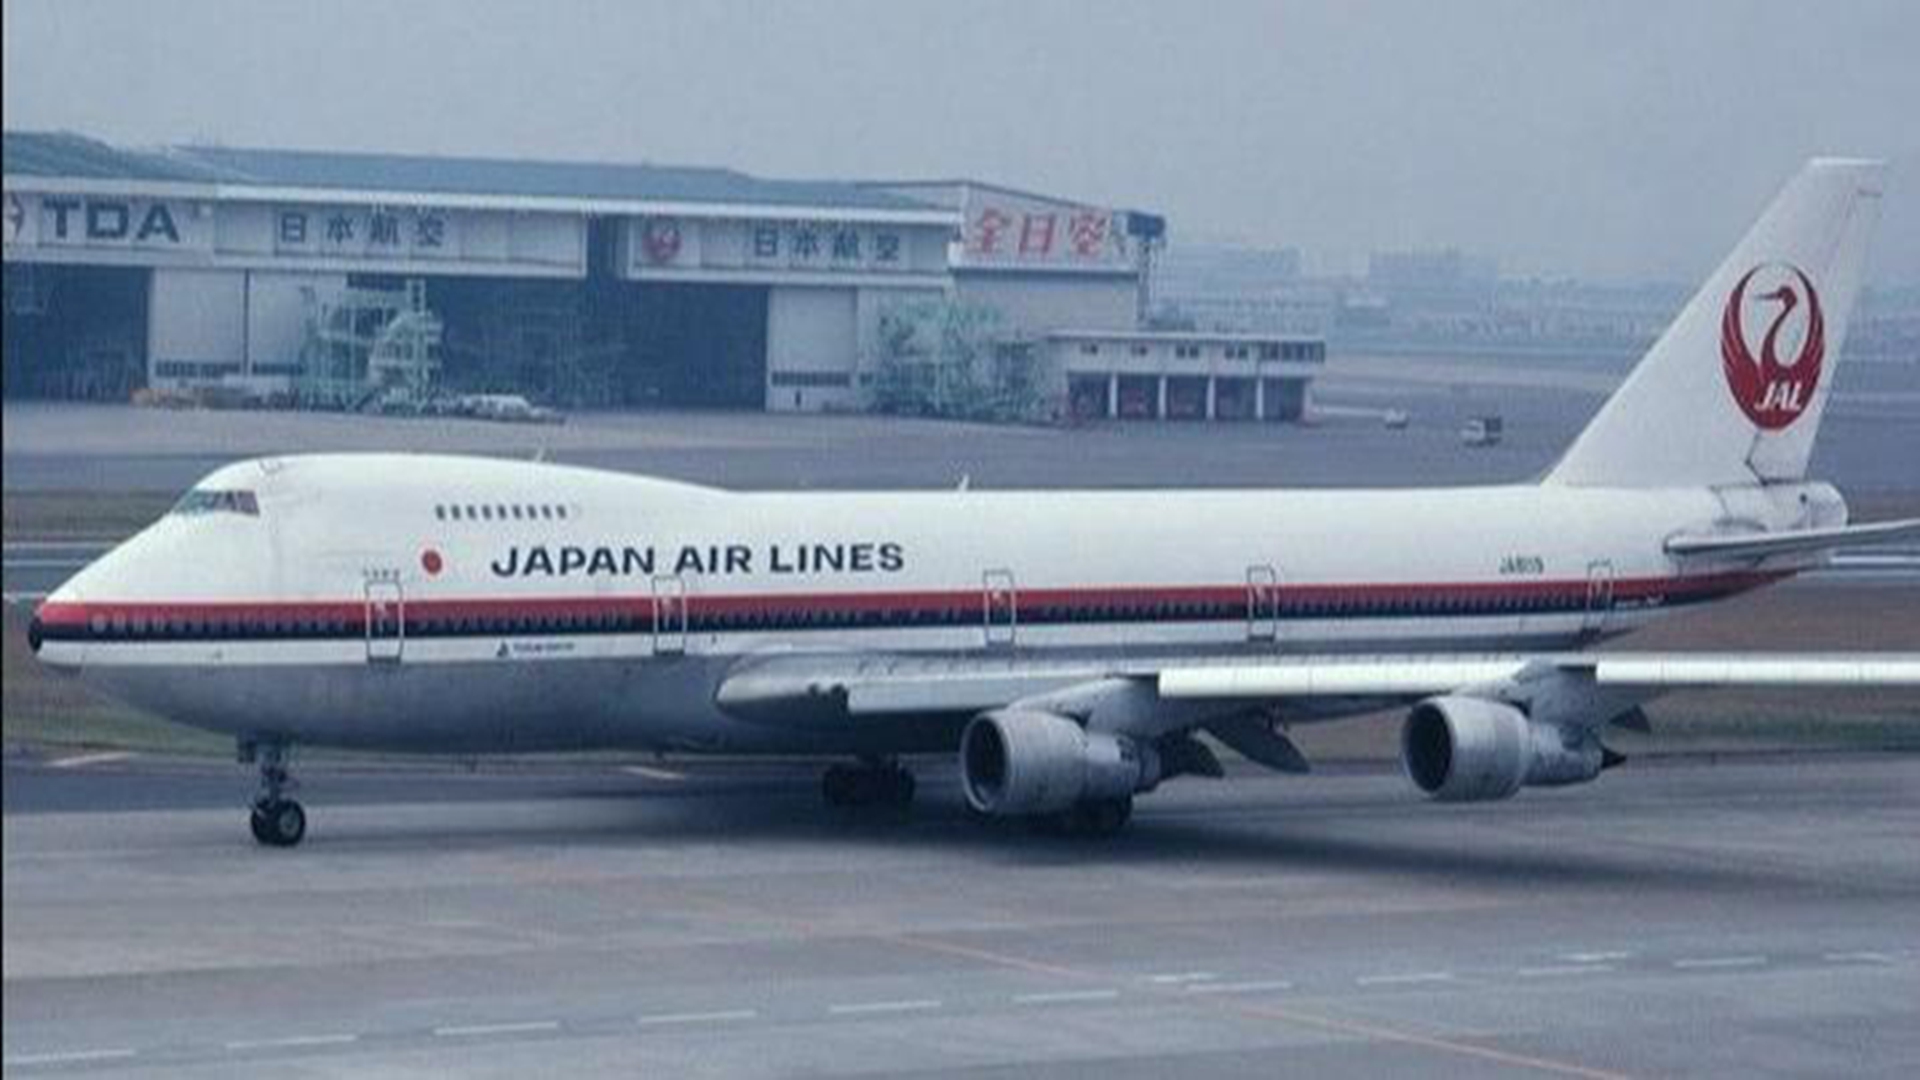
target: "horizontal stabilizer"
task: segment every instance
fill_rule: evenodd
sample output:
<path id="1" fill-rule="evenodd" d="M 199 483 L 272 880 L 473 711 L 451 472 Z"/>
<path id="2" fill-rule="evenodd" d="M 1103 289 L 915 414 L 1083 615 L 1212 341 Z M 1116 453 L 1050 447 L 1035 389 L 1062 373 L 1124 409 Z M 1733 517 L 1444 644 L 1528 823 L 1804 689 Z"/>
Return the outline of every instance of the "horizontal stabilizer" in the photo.
<path id="1" fill-rule="evenodd" d="M 1746 556 L 1757 557 L 1814 552 L 1845 546 L 1883 542 L 1920 536 L 1920 517 L 1892 521 L 1776 532 L 1710 535 L 1683 535 L 1670 538 L 1664 547 L 1671 554 L 1681 556 Z"/>

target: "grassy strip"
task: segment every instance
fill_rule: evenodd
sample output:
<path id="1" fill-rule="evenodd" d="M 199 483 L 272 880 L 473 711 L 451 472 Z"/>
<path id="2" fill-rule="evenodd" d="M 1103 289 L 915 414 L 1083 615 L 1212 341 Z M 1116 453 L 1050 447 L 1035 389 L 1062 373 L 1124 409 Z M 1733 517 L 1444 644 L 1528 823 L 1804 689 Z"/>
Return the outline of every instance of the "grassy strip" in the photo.
<path id="1" fill-rule="evenodd" d="M 165 513 L 177 498 L 177 493 L 137 492 L 6 492 L 0 498 L 4 540 L 64 538 L 68 537 L 114 539 L 130 536 Z"/>
<path id="2" fill-rule="evenodd" d="M 19 746 L 129 750 L 186 755 L 230 755 L 232 750 L 231 740 L 172 723 L 101 697 L 74 681 L 51 672 L 36 662 L 25 640 L 26 610 L 11 606 L 5 611 L 4 636 L 0 640 L 0 722 L 8 747 Z"/>

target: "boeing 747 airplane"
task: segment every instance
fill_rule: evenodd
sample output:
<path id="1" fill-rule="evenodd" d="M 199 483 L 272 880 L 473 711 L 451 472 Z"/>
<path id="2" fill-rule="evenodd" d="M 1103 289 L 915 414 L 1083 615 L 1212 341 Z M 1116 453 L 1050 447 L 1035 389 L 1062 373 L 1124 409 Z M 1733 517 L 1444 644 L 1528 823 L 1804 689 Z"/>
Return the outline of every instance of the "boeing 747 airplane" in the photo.
<path id="1" fill-rule="evenodd" d="M 1674 687 L 1920 685 L 1920 655 L 1696 655 L 1582 651 L 1661 616 L 1765 586 L 1821 564 L 1835 546 L 1918 533 L 1920 519 L 1853 525 L 1839 491 L 1806 477 L 1881 198 L 1883 168 L 1868 161 L 1814 160 L 1793 179 L 1557 463 L 1535 483 L 1445 489 L 1086 492 L 740 493 L 559 465 L 461 457 L 332 454 L 247 460 L 209 474 L 170 513 L 75 576 L 39 606 L 30 633 L 40 660 L 158 715 L 232 736 L 261 773 L 251 829 L 264 845 L 298 844 L 307 816 L 289 792 L 288 752 L 295 744 L 459 755 L 614 748 L 844 756 L 822 785 L 832 803 L 907 802 L 915 787 L 902 755 L 957 752 L 966 801 L 980 814 L 1046 817 L 1092 833 L 1124 826 L 1135 798 L 1175 776 L 1222 772 L 1201 731 L 1257 763 L 1287 772 L 1307 769 L 1286 728 L 1393 706 L 1406 709 L 1400 745 L 1408 778 L 1438 800 L 1504 800 L 1525 786 L 1583 784 L 1621 760 L 1604 743 L 1611 726 L 1643 724 L 1642 703 Z"/>

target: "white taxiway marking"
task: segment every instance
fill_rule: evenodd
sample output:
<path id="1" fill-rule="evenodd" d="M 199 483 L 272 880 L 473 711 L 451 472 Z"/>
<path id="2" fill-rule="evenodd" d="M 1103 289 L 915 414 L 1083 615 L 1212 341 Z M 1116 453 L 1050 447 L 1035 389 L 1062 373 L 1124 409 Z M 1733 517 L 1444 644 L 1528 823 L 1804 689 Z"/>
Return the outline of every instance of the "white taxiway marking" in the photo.
<path id="1" fill-rule="evenodd" d="M 1217 974 L 1209 972 L 1190 972 L 1188 973 L 1174 973 L 1153 975 L 1148 977 L 1148 981 L 1156 984 L 1169 985 L 1203 982 L 1215 979 Z"/>
<path id="2" fill-rule="evenodd" d="M 489 1024 L 444 1026 L 433 1029 L 433 1034 L 437 1037 L 453 1038 L 526 1033 L 558 1030 L 560 1025 L 557 1019 Z"/>
<path id="3" fill-rule="evenodd" d="M 829 1013 L 837 1015 L 856 1015 L 930 1010 L 941 1007 L 942 1001 L 935 999 L 913 999 L 860 1003 L 829 1005 Z"/>
<path id="4" fill-rule="evenodd" d="M 94 765 L 113 763 L 130 759 L 136 756 L 133 752 L 115 751 L 84 754 L 54 760 L 48 763 L 49 768 L 66 769 L 82 768 Z"/>
<path id="5" fill-rule="evenodd" d="M 1119 998 L 1119 991 L 1115 989 L 1090 989 L 1092 990 L 1044 992 L 1015 995 L 1012 1000 L 1018 1004 L 1048 1004 L 1112 1000 Z"/>
<path id="6" fill-rule="evenodd" d="M 1611 972 L 1617 969 L 1613 965 L 1597 963 L 1578 963 L 1580 964 L 1554 965 L 1518 969 L 1516 975 L 1525 978 L 1540 978 Z"/>
<path id="7" fill-rule="evenodd" d="M 87 565 L 85 560 L 36 558 L 18 559 L 9 559 L 0 560 L 0 567 L 9 570 L 64 569 L 79 569 Z"/>
<path id="8" fill-rule="evenodd" d="M 1673 967 L 1680 969 L 1710 969 L 1758 966 L 1767 963 L 1767 957 L 1756 955 L 1682 959 L 1674 961 Z"/>
<path id="9" fill-rule="evenodd" d="M 1864 951 L 1840 952 L 1824 954 L 1823 958 L 1829 962 L 1846 963 L 1857 963 L 1890 964 L 1894 962 L 1894 957 L 1884 953 Z"/>
<path id="10" fill-rule="evenodd" d="M 667 1025 L 730 1022 L 752 1019 L 758 1016 L 758 1011 L 750 1009 L 739 1009 L 669 1014 L 642 1015 L 636 1021 L 642 1025 Z"/>
<path id="11" fill-rule="evenodd" d="M 117 545 L 123 538 L 84 537 L 77 539 L 44 538 L 13 540 L 5 543 L 4 550 L 72 550 L 107 551 Z"/>
<path id="12" fill-rule="evenodd" d="M 1601 951 L 1597 952 L 1578 952 L 1562 954 L 1560 958 L 1576 964 L 1585 964 L 1621 961 L 1631 958 L 1632 953 L 1624 951 Z"/>
<path id="13" fill-rule="evenodd" d="M 115 1048 L 42 1053 L 21 1055 L 4 1058 L 4 1065 L 11 1067 L 92 1062 L 127 1059 L 135 1056 L 135 1050 Z"/>
<path id="14" fill-rule="evenodd" d="M 1356 980 L 1357 984 L 1363 986 L 1419 984 L 1450 981 L 1455 978 L 1450 972 L 1417 972 L 1364 976 Z"/>
<path id="15" fill-rule="evenodd" d="M 1184 988 L 1187 993 L 1200 994 L 1227 994 L 1254 993 L 1294 989 L 1294 984 L 1287 980 L 1266 980 L 1222 983 L 1210 983 L 1190 985 Z"/>
<path id="16" fill-rule="evenodd" d="M 670 770 L 652 767 L 635 765 L 623 767 L 622 771 L 644 778 L 672 782 L 684 781 L 686 777 L 684 773 Z"/>
<path id="17" fill-rule="evenodd" d="M 351 1033 L 292 1036 L 267 1039 L 230 1041 L 224 1044 L 228 1051 L 251 1051 L 255 1050 L 299 1048 L 349 1044 L 357 1041 L 358 1036 Z"/>

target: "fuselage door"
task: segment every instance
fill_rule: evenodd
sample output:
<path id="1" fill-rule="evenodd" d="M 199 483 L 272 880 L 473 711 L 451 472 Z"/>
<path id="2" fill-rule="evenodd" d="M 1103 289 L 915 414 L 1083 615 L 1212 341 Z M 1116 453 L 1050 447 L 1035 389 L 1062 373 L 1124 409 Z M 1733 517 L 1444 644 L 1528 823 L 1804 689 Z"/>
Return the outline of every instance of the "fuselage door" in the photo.
<path id="1" fill-rule="evenodd" d="M 1250 642 L 1272 642 L 1277 640 L 1279 625 L 1279 580 L 1277 572 L 1271 565 L 1254 565 L 1247 568 L 1247 637 Z"/>
<path id="2" fill-rule="evenodd" d="M 655 655 L 677 655 L 685 652 L 688 626 L 687 594 L 685 580 L 679 575 L 657 575 L 652 578 L 652 627 L 653 647 Z"/>
<path id="3" fill-rule="evenodd" d="M 369 576 L 365 582 L 365 629 L 366 655 L 369 663 L 397 664 L 402 660 L 405 632 L 404 599 L 401 585 L 396 575 L 379 574 Z"/>
<path id="4" fill-rule="evenodd" d="M 1605 632 L 1607 622 L 1614 605 L 1615 581 L 1613 564 L 1607 560 L 1597 560 L 1589 563 L 1582 627 L 1582 633 L 1592 637 Z"/>
<path id="5" fill-rule="evenodd" d="M 988 647 L 1011 648 L 1015 642 L 1017 627 L 1017 595 L 1014 575 L 1009 570 L 988 570 L 983 575 L 984 644 Z"/>

